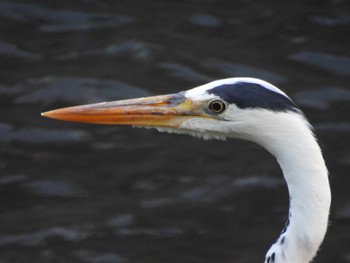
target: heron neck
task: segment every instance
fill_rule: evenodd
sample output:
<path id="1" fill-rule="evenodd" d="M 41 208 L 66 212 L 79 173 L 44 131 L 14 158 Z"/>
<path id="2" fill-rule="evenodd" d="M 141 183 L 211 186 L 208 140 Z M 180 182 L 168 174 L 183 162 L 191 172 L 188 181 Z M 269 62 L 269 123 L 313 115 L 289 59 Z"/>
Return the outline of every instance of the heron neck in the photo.
<path id="1" fill-rule="evenodd" d="M 281 141 L 275 140 L 273 144 L 265 147 L 275 156 L 283 172 L 284 177 L 287 184 L 290 198 L 289 217 L 285 226 L 275 244 L 271 247 L 266 256 L 266 262 L 284 263 L 289 262 L 293 262 L 306 263 L 310 262 L 315 255 L 324 238 L 327 228 L 331 197 L 328 177 L 328 173 L 319 145 L 308 127 L 303 127 L 305 128 L 298 131 L 294 130 L 292 134 L 286 135 L 285 140 Z"/>

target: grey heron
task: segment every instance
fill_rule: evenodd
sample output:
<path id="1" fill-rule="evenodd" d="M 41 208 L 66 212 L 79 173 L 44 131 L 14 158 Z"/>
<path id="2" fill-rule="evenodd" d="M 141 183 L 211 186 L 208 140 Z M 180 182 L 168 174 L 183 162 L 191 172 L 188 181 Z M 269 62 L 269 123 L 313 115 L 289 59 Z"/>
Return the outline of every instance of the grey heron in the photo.
<path id="1" fill-rule="evenodd" d="M 187 134 L 206 139 L 218 139 L 237 138 L 252 141 L 262 146 L 274 156 L 282 169 L 284 178 L 288 187 L 290 202 L 288 219 L 282 231 L 265 256 L 265 263 L 308 263 L 314 258 L 324 238 L 327 229 L 331 198 L 328 173 L 321 151 L 313 132 L 311 126 L 298 106 L 282 91 L 268 82 L 253 78 L 229 78 L 211 82 L 207 84 L 185 91 L 174 94 L 155 96 L 70 107 L 46 112 L 41 115 L 51 118 L 69 121 L 103 124 L 129 125 L 155 128 L 161 131 Z"/>

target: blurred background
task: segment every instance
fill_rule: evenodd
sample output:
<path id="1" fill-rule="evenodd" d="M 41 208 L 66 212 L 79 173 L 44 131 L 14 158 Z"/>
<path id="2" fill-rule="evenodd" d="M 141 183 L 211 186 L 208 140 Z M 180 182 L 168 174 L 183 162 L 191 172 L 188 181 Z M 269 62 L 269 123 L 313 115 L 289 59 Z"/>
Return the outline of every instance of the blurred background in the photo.
<path id="1" fill-rule="evenodd" d="M 304 111 L 315 128 L 329 169 L 333 193 L 333 203 L 329 232 L 315 262 L 350 262 L 350 201 L 349 197 L 350 137 L 350 5 L 348 0 L 297 1 L 207 0 L 166 1 L 92 0 L 61 1 L 55 0 L 0 0 L 0 262 L 48 262 L 137 263 L 172 262 L 192 263 L 263 262 L 265 253 L 280 232 L 287 217 L 288 195 L 280 170 L 273 157 L 257 145 L 241 141 L 204 141 L 180 135 L 160 134 L 152 130 L 133 129 L 129 127 L 99 126 L 60 122 L 42 118 L 40 112 L 64 106 L 175 92 L 188 89 L 215 79 L 239 76 L 259 77 L 273 83 L 289 94 Z"/>

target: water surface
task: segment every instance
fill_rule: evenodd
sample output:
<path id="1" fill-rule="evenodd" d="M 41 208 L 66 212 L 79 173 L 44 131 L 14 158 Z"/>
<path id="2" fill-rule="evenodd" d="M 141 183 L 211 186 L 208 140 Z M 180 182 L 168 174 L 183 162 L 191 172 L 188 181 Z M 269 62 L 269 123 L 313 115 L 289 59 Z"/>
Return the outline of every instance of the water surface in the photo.
<path id="1" fill-rule="evenodd" d="M 268 153 L 252 143 L 237 141 L 203 141 L 180 135 L 159 134 L 155 131 L 123 127 L 97 126 L 59 122 L 41 118 L 40 112 L 59 107 L 180 91 L 220 78 L 246 76 L 262 78 L 280 87 L 298 103 L 314 126 L 329 168 L 333 194 L 333 202 L 330 227 L 325 241 L 315 262 L 350 262 L 350 203 L 349 199 L 350 137 L 350 49 L 350 15 L 348 1 L 311 1 L 283 3 L 279 1 L 125 1 L 55 1 L 29 0 L 23 1 L 0 1 L 0 249 L 0 262 L 112 262 L 135 263 L 174 262 L 191 263 L 262 262 L 265 253 L 282 228 L 287 215 L 288 195 L 279 167 Z"/>

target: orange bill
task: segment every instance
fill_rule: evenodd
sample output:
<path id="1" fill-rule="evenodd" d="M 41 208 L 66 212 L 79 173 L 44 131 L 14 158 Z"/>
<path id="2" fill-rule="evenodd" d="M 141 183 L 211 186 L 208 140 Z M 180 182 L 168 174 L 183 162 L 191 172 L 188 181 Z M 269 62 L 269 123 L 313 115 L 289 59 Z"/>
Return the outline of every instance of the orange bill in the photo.
<path id="1" fill-rule="evenodd" d="M 109 124 L 124 125 L 170 127 L 178 127 L 185 121 L 196 116 L 200 116 L 204 117 L 202 113 L 201 106 L 186 97 L 181 93 L 174 94 L 148 97 L 93 104 L 71 107 L 49 111 L 41 114 L 44 116 L 49 118 L 67 121 L 100 124 Z"/>

